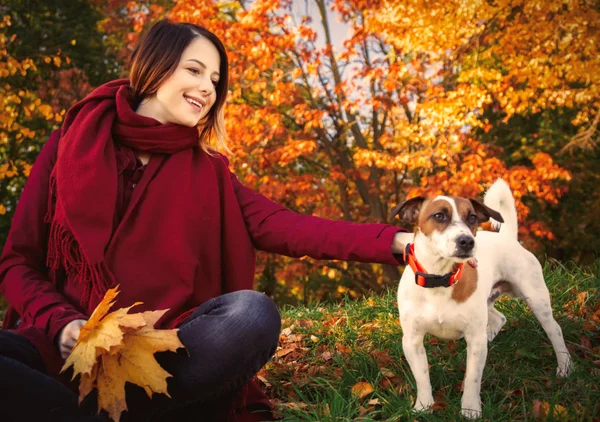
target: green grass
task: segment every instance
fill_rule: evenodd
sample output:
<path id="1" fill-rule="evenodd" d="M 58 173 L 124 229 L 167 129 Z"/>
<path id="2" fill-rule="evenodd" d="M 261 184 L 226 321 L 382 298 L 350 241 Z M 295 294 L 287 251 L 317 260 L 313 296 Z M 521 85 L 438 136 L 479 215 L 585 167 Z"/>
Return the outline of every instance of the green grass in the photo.
<path id="1" fill-rule="evenodd" d="M 466 357 L 464 340 L 444 341 L 426 337 L 426 346 L 434 395 L 441 404 L 430 414 L 415 414 L 410 412 L 416 393 L 413 376 L 403 355 L 395 289 L 381 296 L 306 307 L 287 307 L 282 310 L 284 330 L 277 355 L 260 373 L 259 382 L 278 405 L 278 410 L 286 421 L 351 421 L 358 420 L 413 421 L 460 421 L 461 382 L 464 376 Z M 563 420 L 575 421 L 600 420 L 600 324 L 592 318 L 595 311 L 600 317 L 599 260 L 592 269 L 568 268 L 554 261 L 547 263 L 544 270 L 556 318 L 562 329 L 575 366 L 573 374 L 567 380 L 555 378 L 556 360 L 547 336 L 524 302 L 502 298 L 496 307 L 509 319 L 504 328 L 489 346 L 482 387 L 483 419 L 493 421 Z M 558 404 L 566 409 L 566 414 L 544 417 L 533 411 L 536 400 L 551 408 Z M 360 399 L 352 392 L 352 387 L 359 382 L 368 382 L 375 390 Z"/>

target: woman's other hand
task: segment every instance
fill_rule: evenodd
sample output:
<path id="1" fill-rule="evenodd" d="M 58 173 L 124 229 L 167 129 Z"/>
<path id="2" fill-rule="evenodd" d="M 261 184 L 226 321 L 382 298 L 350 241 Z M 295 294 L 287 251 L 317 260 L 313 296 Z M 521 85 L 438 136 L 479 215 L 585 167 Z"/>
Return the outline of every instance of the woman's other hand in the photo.
<path id="1" fill-rule="evenodd" d="M 414 240 L 414 233 L 402 232 L 397 232 L 394 236 L 391 248 L 393 253 L 398 254 L 403 254 L 405 249 L 406 245 Z"/>
<path id="2" fill-rule="evenodd" d="M 77 341 L 79 337 L 81 327 L 88 321 L 83 319 L 78 319 L 72 321 L 62 328 L 59 333 L 59 337 L 58 342 L 59 350 L 63 359 L 67 359 Z"/>

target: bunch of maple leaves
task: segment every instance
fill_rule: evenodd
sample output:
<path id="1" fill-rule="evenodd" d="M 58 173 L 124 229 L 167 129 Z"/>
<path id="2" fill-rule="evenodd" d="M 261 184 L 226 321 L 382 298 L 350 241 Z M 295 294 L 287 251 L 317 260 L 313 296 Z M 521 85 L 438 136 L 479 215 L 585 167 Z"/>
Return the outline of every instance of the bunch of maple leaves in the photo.
<path id="1" fill-rule="evenodd" d="M 77 375 L 81 375 L 79 387 L 79 404 L 95 387 L 98 391 L 98 409 L 105 409 L 113 421 L 118 421 L 122 412 L 127 410 L 125 395 L 125 383 L 129 382 L 143 387 L 150 399 L 154 393 L 163 393 L 170 397 L 167 390 L 167 378 L 172 376 L 160 366 L 154 357 L 154 353 L 164 351 L 174 351 L 183 346 L 178 337 L 177 329 L 167 330 L 155 330 L 154 325 L 168 309 L 129 314 L 129 310 L 142 302 L 137 302 L 129 307 L 119 309 L 107 315 L 118 293 L 118 286 L 107 291 L 104 298 L 94 311 L 87 323 L 82 327 L 78 340 L 61 371 L 73 366 L 73 380 Z"/>

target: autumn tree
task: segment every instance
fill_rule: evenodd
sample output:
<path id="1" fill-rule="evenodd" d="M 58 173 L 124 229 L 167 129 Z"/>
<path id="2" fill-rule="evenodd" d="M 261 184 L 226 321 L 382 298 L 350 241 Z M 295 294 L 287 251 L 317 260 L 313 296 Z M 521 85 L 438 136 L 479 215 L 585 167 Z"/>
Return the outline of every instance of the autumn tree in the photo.
<path id="1" fill-rule="evenodd" d="M 116 61 L 104 52 L 101 33 L 97 29 L 97 23 L 102 17 L 101 13 L 86 0 L 45 2 L 39 1 L 6 0 L 0 7 L 2 19 L 0 35 L 0 99 L 2 105 L 0 115 L 0 245 L 4 242 L 16 204 L 32 164 L 51 131 L 59 126 L 66 109 L 89 93 L 92 87 L 113 78 L 117 66 Z"/>
<path id="2" fill-rule="evenodd" d="M 164 17 L 169 8 L 173 6 L 173 0 L 87 0 L 87 2 L 99 11 L 101 16 L 97 23 L 98 30 L 104 34 L 102 45 L 105 52 L 109 55 L 114 57 L 119 65 L 115 68 L 116 74 L 121 77 L 127 77 L 127 70 L 124 65 L 127 61 L 134 47 L 137 43 L 144 27 L 157 20 Z"/>
<path id="3" fill-rule="evenodd" d="M 595 10 L 583 2 L 573 2 L 565 6 L 548 8 L 537 2 L 469 4 L 457 1 L 419 2 L 310 1 L 318 12 L 315 21 L 293 13 L 291 2 L 265 1 L 218 4 L 180 1 L 170 12 L 171 17 L 204 25 L 223 37 L 230 53 L 232 68 L 232 93 L 227 111 L 231 139 L 236 154 L 232 161 L 238 175 L 248 184 L 296 211 L 355 221 L 385 221 L 389 207 L 414 194 L 450 193 L 477 197 L 497 177 L 504 176 L 515 191 L 522 222 L 522 235 L 531 247 L 555 238 L 549 227 L 528 214 L 539 204 L 554 205 L 567 190 L 571 174 L 555 162 L 556 151 L 533 147 L 527 162 L 504 161 L 502 145 L 483 144 L 481 136 L 516 115 L 566 107 L 577 110 L 571 124 L 584 132 L 594 125 L 598 102 L 597 84 L 589 75 L 598 69 Z M 308 259 L 300 263 L 283 260 L 262 274 L 273 282 L 293 277 L 322 282 L 325 275 L 359 291 L 377 288 L 382 272 L 365 266 L 333 263 L 324 269 Z M 351 30 L 342 46 L 333 46 L 329 22 L 340 17 Z M 496 109 L 503 114 L 490 120 L 487 111 Z"/>
<path id="4" fill-rule="evenodd" d="M 594 259 L 595 240 L 600 232 L 600 228 L 591 216 L 597 212 L 600 198 L 594 188 L 598 181 L 598 124 L 600 120 L 600 94 L 596 76 L 600 73 L 600 61 L 598 51 L 600 13 L 597 3 L 581 0 L 558 2 L 523 0 L 515 1 L 434 2 L 425 10 L 418 2 L 379 2 L 369 15 L 368 26 L 383 33 L 396 49 L 414 49 L 416 36 L 420 38 L 415 44 L 427 46 L 425 54 L 444 64 L 443 78 L 488 97 L 476 122 L 474 136 L 487 144 L 488 150 L 503 157 L 504 162 L 517 168 L 536 166 L 544 153 L 570 172 L 569 183 L 542 188 L 519 177 L 510 184 L 517 191 L 521 215 L 526 220 L 523 232 L 530 245 L 560 258 Z M 457 32 L 415 31 L 413 22 L 422 22 L 426 28 L 459 27 Z M 552 180 L 552 172 L 538 171 L 537 180 Z M 557 197 L 566 194 L 561 204 L 557 204 Z M 574 253 L 573 244 L 577 244 L 578 253 Z"/>
<path id="5" fill-rule="evenodd" d="M 456 1 L 313 0 L 303 3 L 313 18 L 298 13 L 297 3 L 284 0 L 267 0 L 219 2 L 186 0 L 153 2 L 115 0 L 88 3 L 106 17 L 98 22 L 105 35 L 105 47 L 122 62 L 144 28 L 163 16 L 204 26 L 216 33 L 227 46 L 231 70 L 230 93 L 226 111 L 227 127 L 233 151 L 232 169 L 245 184 L 297 212 L 357 222 L 385 222 L 390 207 L 412 195 L 446 193 L 477 197 L 498 175 L 506 178 L 515 192 L 520 213 L 522 238 L 533 248 L 556 241 L 553 229 L 541 215 L 550 215 L 572 184 L 573 171 L 589 171 L 568 167 L 559 154 L 561 150 L 578 151 L 597 144 L 598 104 L 598 56 L 597 6 L 583 0 L 573 0 L 557 4 L 540 0 Z M 396 268 L 340 262 L 318 263 L 310 259 L 296 260 L 259 254 L 258 277 L 261 289 L 277 296 L 288 294 L 307 300 L 349 292 L 354 295 L 379 288 L 399 275 Z M 559 112 L 564 123 L 549 135 L 547 130 L 526 131 L 524 125 L 513 131 L 511 127 Z M 527 133 L 527 154 L 515 160 L 515 144 L 502 133 Z M 331 25 L 338 18 L 349 31 L 343 43 L 335 43 Z"/>
<path id="6" fill-rule="evenodd" d="M 11 35 L 7 30 L 11 24 L 11 17 L 4 15 L 0 24 L 0 53 L 3 57 L 0 63 L 0 99 L 2 103 L 0 110 L 0 215 L 2 216 L 0 225 L 3 229 L 3 237 L 5 236 L 16 201 L 24 183 L 30 172 L 31 164 L 37 155 L 36 149 L 42 142 L 40 138 L 45 137 L 49 121 L 61 121 L 63 115 L 59 112 L 55 113 L 47 101 L 43 101 L 35 90 L 28 87 L 39 71 L 37 62 L 31 58 L 25 58 L 19 59 L 11 54 L 12 47 L 17 40 L 16 34 Z M 51 66 L 60 66 L 62 59 L 60 55 L 47 55 L 42 58 L 41 63 Z"/>

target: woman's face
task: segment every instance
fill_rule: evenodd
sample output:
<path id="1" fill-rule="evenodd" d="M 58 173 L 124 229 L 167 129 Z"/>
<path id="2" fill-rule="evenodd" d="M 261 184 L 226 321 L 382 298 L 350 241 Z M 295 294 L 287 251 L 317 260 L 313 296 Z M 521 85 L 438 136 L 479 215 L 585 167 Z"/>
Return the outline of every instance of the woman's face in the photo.
<path id="1" fill-rule="evenodd" d="M 219 80 L 220 58 L 217 48 L 207 39 L 199 36 L 192 40 L 184 51 L 175 71 L 158 89 L 155 95 L 148 98 L 142 102 L 145 115 L 149 115 L 162 123 L 173 123 L 193 127 L 207 115 L 216 101 L 216 86 Z"/>

